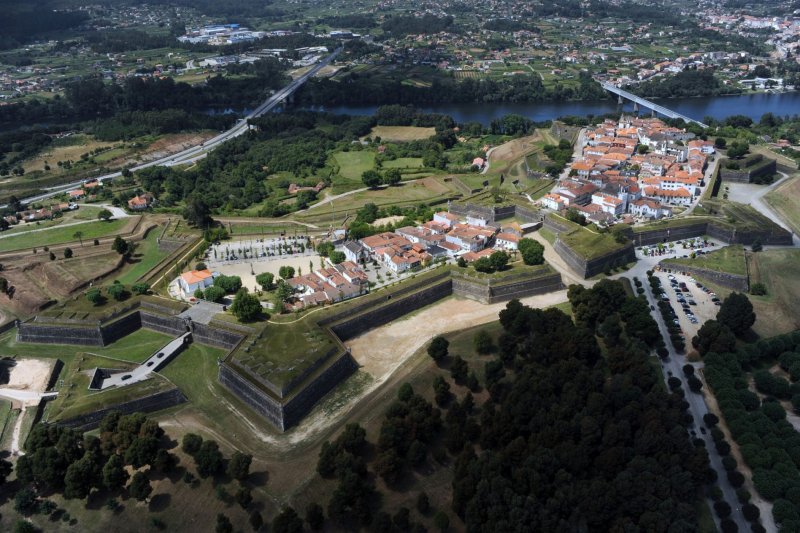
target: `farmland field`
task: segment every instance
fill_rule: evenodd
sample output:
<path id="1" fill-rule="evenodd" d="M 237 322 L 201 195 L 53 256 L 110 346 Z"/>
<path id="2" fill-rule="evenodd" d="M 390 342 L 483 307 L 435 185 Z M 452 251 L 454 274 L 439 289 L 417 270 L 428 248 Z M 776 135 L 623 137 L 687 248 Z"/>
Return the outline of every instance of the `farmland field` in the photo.
<path id="1" fill-rule="evenodd" d="M 371 138 L 380 137 L 382 141 L 399 141 L 397 142 L 425 139 L 429 138 L 435 134 L 435 128 L 431 127 L 399 126 L 375 126 L 369 134 Z"/>
<path id="2" fill-rule="evenodd" d="M 346 180 L 360 183 L 363 172 L 374 168 L 375 162 L 375 152 L 371 151 L 351 151 L 349 152 L 339 152 L 333 155 L 334 160 L 339 167 L 339 175 Z"/>

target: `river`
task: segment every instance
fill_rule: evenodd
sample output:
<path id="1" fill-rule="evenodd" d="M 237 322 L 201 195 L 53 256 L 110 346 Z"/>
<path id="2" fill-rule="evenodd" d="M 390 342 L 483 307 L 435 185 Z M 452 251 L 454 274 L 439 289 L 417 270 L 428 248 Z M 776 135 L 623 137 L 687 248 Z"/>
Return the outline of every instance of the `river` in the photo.
<path id="1" fill-rule="evenodd" d="M 477 122 L 487 125 L 494 119 L 510 114 L 518 114 L 536 121 L 542 121 L 570 115 L 579 116 L 600 115 L 617 111 L 616 100 L 604 100 L 600 101 L 583 101 L 524 103 L 449 104 L 420 107 L 423 112 L 439 113 L 451 116 L 458 123 Z M 767 111 L 779 116 L 800 115 L 800 91 L 774 94 L 763 93 L 729 96 L 673 99 L 653 99 L 656 103 L 699 121 L 708 116 L 718 119 L 723 119 L 732 115 L 746 115 L 757 121 Z M 379 106 L 369 105 L 367 106 L 335 106 L 314 108 L 339 114 L 362 115 L 372 115 Z M 632 103 L 625 103 L 624 110 L 632 111 Z M 647 109 L 642 109 L 640 113 L 648 113 Z"/>

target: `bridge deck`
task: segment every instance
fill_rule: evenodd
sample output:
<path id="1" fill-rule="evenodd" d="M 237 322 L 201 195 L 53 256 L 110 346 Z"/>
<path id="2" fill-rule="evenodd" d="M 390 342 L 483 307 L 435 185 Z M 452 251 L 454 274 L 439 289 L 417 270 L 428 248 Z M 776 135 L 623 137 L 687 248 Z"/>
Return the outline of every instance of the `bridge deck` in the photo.
<path id="1" fill-rule="evenodd" d="M 678 118 L 682 119 L 688 123 L 694 123 L 706 128 L 708 126 L 701 122 L 676 112 L 665 107 L 654 103 L 629 92 L 619 88 L 614 85 L 607 82 L 601 82 L 601 86 L 605 89 L 626 99 L 636 103 L 641 106 L 645 107 L 665 116 L 672 118 Z"/>

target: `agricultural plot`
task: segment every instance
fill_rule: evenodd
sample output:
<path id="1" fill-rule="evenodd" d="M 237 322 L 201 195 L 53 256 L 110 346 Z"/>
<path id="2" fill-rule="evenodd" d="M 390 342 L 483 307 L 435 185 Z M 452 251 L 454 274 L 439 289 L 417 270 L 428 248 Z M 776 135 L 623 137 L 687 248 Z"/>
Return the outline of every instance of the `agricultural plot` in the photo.
<path id="1" fill-rule="evenodd" d="M 364 171 L 373 169 L 375 165 L 375 152 L 371 151 L 362 150 L 360 151 L 338 152 L 333 155 L 334 160 L 339 169 L 338 175 L 344 180 L 351 182 L 356 182 L 361 183 L 361 177 Z"/>
<path id="2" fill-rule="evenodd" d="M 435 128 L 431 127 L 399 126 L 377 126 L 373 128 L 368 136 L 373 138 L 380 137 L 382 141 L 399 142 L 427 139 L 435 134 Z"/>

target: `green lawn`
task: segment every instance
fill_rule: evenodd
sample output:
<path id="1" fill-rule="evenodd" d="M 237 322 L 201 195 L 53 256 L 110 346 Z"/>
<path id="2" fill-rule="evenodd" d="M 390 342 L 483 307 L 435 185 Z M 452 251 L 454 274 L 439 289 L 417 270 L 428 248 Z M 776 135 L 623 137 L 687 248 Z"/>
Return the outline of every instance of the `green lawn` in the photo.
<path id="1" fill-rule="evenodd" d="M 422 158 L 406 157 L 402 158 L 398 158 L 394 160 L 384 161 L 381 166 L 385 169 L 392 168 L 398 168 L 402 169 L 411 168 L 419 168 L 423 166 L 423 162 Z"/>
<path id="2" fill-rule="evenodd" d="M 776 189 L 766 194 L 764 198 L 768 204 L 772 207 L 788 226 L 796 233 L 800 233 L 800 178 L 796 177 L 789 180 Z"/>
<path id="3" fill-rule="evenodd" d="M 694 258 L 682 258 L 671 260 L 671 262 L 683 265 L 703 268 L 719 272 L 724 272 L 739 275 L 746 275 L 747 271 L 745 259 L 745 252 L 743 246 L 739 245 L 731 245 Z"/>
<path id="4" fill-rule="evenodd" d="M 89 222 L 71 226 L 54 228 L 36 232 L 30 232 L 23 234 L 0 238 L 0 252 L 22 249 L 55 245 L 79 240 L 73 236 L 77 231 L 81 231 L 84 242 L 118 233 L 128 224 L 129 219 L 115 219 L 107 222 L 101 221 Z"/>
<path id="5" fill-rule="evenodd" d="M 157 241 L 162 228 L 158 227 L 151 230 L 145 239 L 137 243 L 136 249 L 131 261 L 131 265 L 126 268 L 123 274 L 116 279 L 122 284 L 129 285 L 134 283 L 169 255 L 168 251 L 160 251 Z"/>
<path id="6" fill-rule="evenodd" d="M 344 179 L 349 181 L 360 182 L 363 172 L 374 168 L 375 164 L 375 151 L 359 150 L 361 151 L 338 152 L 333 155 L 334 160 L 339 167 L 339 176 Z"/>
<path id="7" fill-rule="evenodd" d="M 570 231 L 559 234 L 559 238 L 575 252 L 585 258 L 590 258 L 602 256 L 622 248 L 625 244 L 618 243 L 610 233 L 594 233 L 586 228 L 578 227 Z"/>

